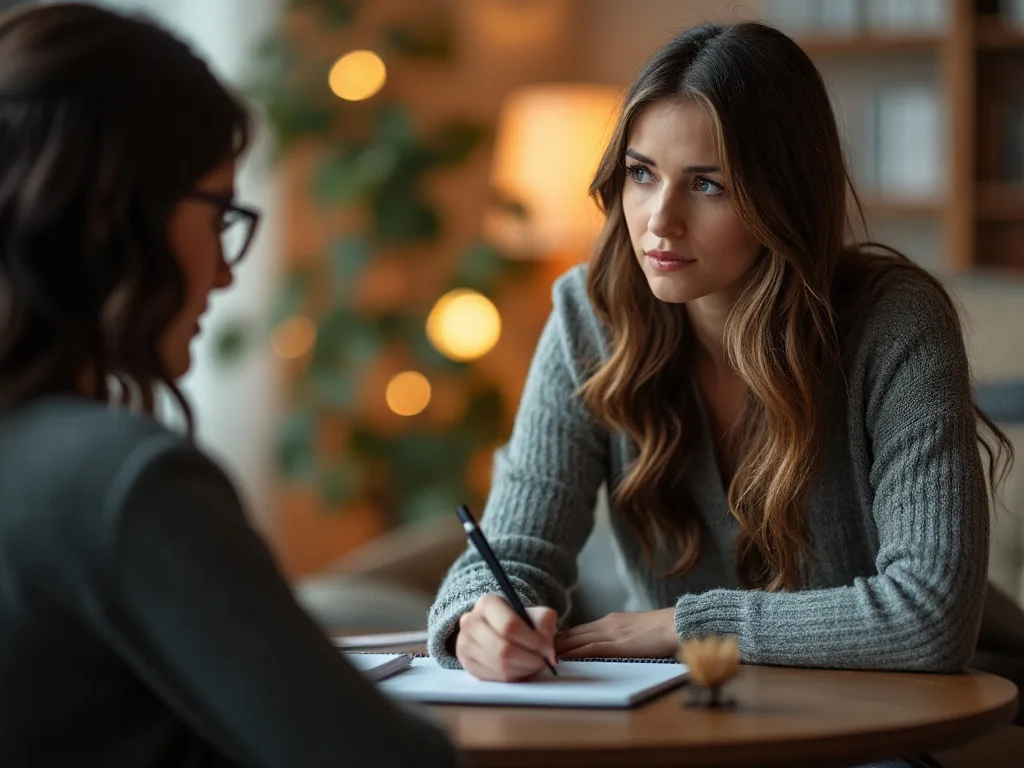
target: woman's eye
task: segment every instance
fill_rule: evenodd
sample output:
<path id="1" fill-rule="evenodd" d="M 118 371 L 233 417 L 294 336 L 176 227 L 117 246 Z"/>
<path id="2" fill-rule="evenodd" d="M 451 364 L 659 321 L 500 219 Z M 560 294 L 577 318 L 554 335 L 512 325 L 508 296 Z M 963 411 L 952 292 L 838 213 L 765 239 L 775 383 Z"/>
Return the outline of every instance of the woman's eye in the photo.
<path id="1" fill-rule="evenodd" d="M 641 165 L 635 165 L 627 167 L 627 172 L 633 181 L 638 184 L 648 184 L 653 182 L 654 178 L 649 169 Z"/>
<path id="2" fill-rule="evenodd" d="M 720 195 L 724 192 L 724 188 L 719 184 L 705 177 L 697 176 L 694 182 L 694 190 L 705 196 L 716 196 Z"/>

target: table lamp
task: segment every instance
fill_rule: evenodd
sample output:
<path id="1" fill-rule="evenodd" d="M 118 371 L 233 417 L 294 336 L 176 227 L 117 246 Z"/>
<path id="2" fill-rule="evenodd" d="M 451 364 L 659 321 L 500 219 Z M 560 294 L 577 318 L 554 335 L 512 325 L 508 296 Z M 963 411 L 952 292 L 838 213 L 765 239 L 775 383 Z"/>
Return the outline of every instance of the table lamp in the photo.
<path id="1" fill-rule="evenodd" d="M 483 225 L 485 237 L 511 256 L 559 259 L 588 253 L 603 222 L 603 216 L 587 192 L 602 153 L 613 130 L 623 94 L 620 87 L 577 83 L 533 84 L 513 92 L 503 105 L 498 124 L 490 181 L 499 199 L 523 205 L 527 215 L 517 215 L 507 204 L 491 206 L 485 213 Z"/>

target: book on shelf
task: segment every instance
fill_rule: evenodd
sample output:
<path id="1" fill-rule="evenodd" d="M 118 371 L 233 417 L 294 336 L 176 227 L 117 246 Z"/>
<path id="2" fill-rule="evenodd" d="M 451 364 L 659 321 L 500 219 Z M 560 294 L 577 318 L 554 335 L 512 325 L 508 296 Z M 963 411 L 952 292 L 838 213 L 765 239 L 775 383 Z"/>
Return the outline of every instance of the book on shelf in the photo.
<path id="1" fill-rule="evenodd" d="M 821 0 L 818 6 L 818 26 L 822 34 L 841 35 L 852 35 L 858 33 L 862 26 L 862 11 L 861 0 Z"/>
<path id="2" fill-rule="evenodd" d="M 939 196 L 943 185 L 941 155 L 940 114 L 939 95 L 932 84 L 920 82 L 898 82 L 884 84 L 876 89 L 873 108 L 872 159 L 874 182 L 878 193 L 890 199 L 910 200 L 933 199 Z"/>
<path id="3" fill-rule="evenodd" d="M 794 35 L 853 35 L 860 31 L 862 24 L 862 0 L 764 0 L 763 7 L 766 20 L 788 33 Z"/>
<path id="4" fill-rule="evenodd" d="M 868 28 L 874 32 L 887 33 L 922 34 L 942 32 L 947 26 L 947 0 L 866 0 L 865 16 Z"/>
<path id="5" fill-rule="evenodd" d="M 947 0 L 764 0 L 762 8 L 768 21 L 788 33 L 795 35 L 855 35 L 867 28 L 871 33 L 931 34 L 940 32 L 947 27 Z"/>
<path id="6" fill-rule="evenodd" d="M 998 176 L 1001 180 L 1019 184 L 1024 183 L 1024 98 L 1006 102 L 1002 110 L 1000 151 L 997 159 L 998 165 Z"/>
<path id="7" fill-rule="evenodd" d="M 788 34 L 798 36 L 814 33 L 816 25 L 815 19 L 817 7 L 816 3 L 811 0 L 764 0 L 762 8 L 767 21 Z"/>
<path id="8" fill-rule="evenodd" d="M 1024 0 L 1000 0 L 999 9 L 999 15 L 1006 21 L 1015 26 L 1024 27 Z"/>

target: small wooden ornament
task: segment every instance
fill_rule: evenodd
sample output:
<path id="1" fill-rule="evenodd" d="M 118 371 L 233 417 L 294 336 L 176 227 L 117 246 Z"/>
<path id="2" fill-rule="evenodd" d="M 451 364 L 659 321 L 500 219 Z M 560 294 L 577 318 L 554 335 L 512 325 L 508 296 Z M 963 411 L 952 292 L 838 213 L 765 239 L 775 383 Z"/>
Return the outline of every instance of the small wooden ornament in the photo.
<path id="1" fill-rule="evenodd" d="M 739 644 L 735 637 L 710 636 L 693 638 L 682 642 L 676 654 L 677 659 L 688 666 L 690 680 L 694 687 L 694 693 L 688 703 L 692 706 L 722 707 L 731 706 L 735 703 L 721 697 L 721 687 L 737 674 L 740 660 Z"/>

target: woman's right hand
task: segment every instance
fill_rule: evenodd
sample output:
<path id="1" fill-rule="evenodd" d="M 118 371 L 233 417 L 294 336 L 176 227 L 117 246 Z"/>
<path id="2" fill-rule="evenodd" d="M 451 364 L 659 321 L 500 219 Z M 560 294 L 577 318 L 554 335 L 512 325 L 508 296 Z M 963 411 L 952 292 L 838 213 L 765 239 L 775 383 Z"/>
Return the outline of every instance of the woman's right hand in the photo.
<path id="1" fill-rule="evenodd" d="M 526 609 L 537 630 L 530 629 L 501 596 L 490 594 L 480 597 L 472 609 L 460 617 L 459 628 L 455 649 L 456 657 L 465 669 L 479 679 L 506 682 L 519 681 L 529 678 L 546 667 L 545 659 L 555 664 L 554 638 L 558 616 L 552 608 L 536 607 Z"/>

